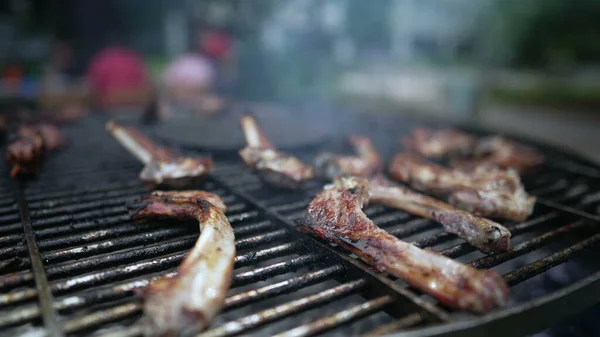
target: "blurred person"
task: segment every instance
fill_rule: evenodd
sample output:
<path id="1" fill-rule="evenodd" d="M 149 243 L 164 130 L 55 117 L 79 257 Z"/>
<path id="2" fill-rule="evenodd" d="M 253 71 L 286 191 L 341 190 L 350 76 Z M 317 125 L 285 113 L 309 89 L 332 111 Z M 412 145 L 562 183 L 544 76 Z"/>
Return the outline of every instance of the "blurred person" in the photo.
<path id="1" fill-rule="evenodd" d="M 151 86 L 148 73 L 142 57 L 135 52 L 125 47 L 119 45 L 115 45 L 103 49 L 92 58 L 86 76 L 91 92 L 93 101 L 98 107 L 107 108 L 121 106 L 138 106 L 146 103 L 151 92 Z"/>
<path id="2" fill-rule="evenodd" d="M 236 76 L 236 71 L 233 50 L 233 39 L 226 31 L 215 28 L 208 28 L 198 30 L 198 37 L 197 46 L 199 53 L 208 58 L 212 64 L 215 71 L 215 89 L 218 91 L 228 91 L 235 80 Z"/>
<path id="3" fill-rule="evenodd" d="M 85 86 L 73 75 L 69 71 L 72 66 L 72 52 L 69 44 L 64 41 L 57 41 L 52 48 L 52 53 L 49 62 L 44 68 L 42 78 L 40 100 L 40 104 L 43 110 L 48 111 L 57 122 L 64 122 L 69 123 L 77 120 L 84 116 L 87 111 L 86 102 L 88 93 Z"/>
<path id="4" fill-rule="evenodd" d="M 224 71 L 224 66 L 230 57 L 231 41 L 227 35 L 214 31 L 206 31 L 201 29 L 197 31 L 192 51 L 179 56 L 170 63 L 164 72 L 163 81 L 169 96 L 175 103 L 191 109 L 199 115 L 213 114 L 221 111 L 225 104 L 224 100 L 221 95 L 232 77 L 230 72 Z"/>

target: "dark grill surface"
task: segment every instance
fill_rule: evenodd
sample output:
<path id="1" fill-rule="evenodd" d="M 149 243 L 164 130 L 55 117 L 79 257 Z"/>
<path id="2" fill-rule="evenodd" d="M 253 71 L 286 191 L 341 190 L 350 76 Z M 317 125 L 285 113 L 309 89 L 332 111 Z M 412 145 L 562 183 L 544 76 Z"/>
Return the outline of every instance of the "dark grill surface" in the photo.
<path id="1" fill-rule="evenodd" d="M 159 276 L 173 277 L 179 264 L 198 237 L 198 225 L 164 221 L 136 225 L 129 218 L 127 204 L 148 191 L 137 180 L 141 165 L 105 133 L 101 119 L 90 118 L 66 130 L 72 147 L 49 158 L 38 180 L 20 186 L 6 178 L 0 191 L 0 330 L 13 334 L 44 330 L 52 334 L 73 336 L 95 334 L 139 336 L 142 300 L 134 293 Z M 376 273 L 342 250 L 300 233 L 293 228 L 295 221 L 302 218 L 307 204 L 323 185 L 322 180 L 309 183 L 299 192 L 287 192 L 266 186 L 234 156 L 223 156 L 217 162 L 213 177 L 196 187 L 219 194 L 228 206 L 228 217 L 235 231 L 238 253 L 231 291 L 224 310 L 203 336 L 262 335 L 286 334 L 290 336 L 378 334 L 428 326 L 436 323 L 479 322 L 478 318 L 440 306 L 432 299 L 409 288 L 401 281 Z M 452 235 L 443 232 L 437 224 L 403 212 L 379 206 L 369 206 L 365 212 L 380 226 L 396 236 L 422 247 L 430 247 L 479 268 L 493 268 L 504 274 L 513 291 L 511 307 L 489 315 L 507 315 L 514 309 L 522 310 L 544 303 L 567 285 L 587 284 L 598 279 L 598 270 L 591 262 L 597 254 L 600 235 L 597 228 L 600 199 L 600 170 L 590 164 L 557 152 L 549 154 L 550 162 L 544 169 L 524 178 L 528 191 L 540 198 L 534 214 L 525 222 L 505 224 L 513 233 L 513 250 L 507 253 L 485 256 Z M 557 285 L 543 293 L 532 292 L 541 280 L 565 264 L 577 268 L 576 278 Z M 528 333 L 547 323 L 504 327 L 495 334 L 507 336 L 509 331 Z M 589 305 L 598 300 L 596 292 L 587 296 Z M 301 151 L 297 155 L 312 155 Z"/>

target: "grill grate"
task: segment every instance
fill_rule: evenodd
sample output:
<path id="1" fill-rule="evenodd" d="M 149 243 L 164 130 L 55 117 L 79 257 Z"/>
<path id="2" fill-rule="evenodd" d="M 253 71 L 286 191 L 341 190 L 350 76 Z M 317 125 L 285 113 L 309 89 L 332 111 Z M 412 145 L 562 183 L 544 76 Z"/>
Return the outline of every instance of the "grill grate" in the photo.
<path id="1" fill-rule="evenodd" d="M 134 293 L 156 278 L 175 276 L 177 267 L 194 243 L 198 234 L 197 225 L 162 221 L 139 225 L 130 221 L 126 204 L 148 191 L 136 179 L 141 166 L 104 132 L 102 120 L 90 118 L 66 131 L 73 140 L 71 149 L 50 157 L 39 180 L 16 189 L 7 179 L 0 191 L 0 307 L 0 329 L 35 329 L 45 327 L 50 334 L 73 336 L 100 334 L 115 336 L 140 336 L 142 301 Z M 307 204 L 321 188 L 323 181 L 310 182 L 298 192 L 288 192 L 268 187 L 236 159 L 217 161 L 214 175 L 197 187 L 220 195 L 228 206 L 228 217 L 234 229 L 238 251 L 231 290 L 225 308 L 204 336 L 230 336 L 242 334 L 295 336 L 368 334 L 373 335 L 426 326 L 433 323 L 480 322 L 469 315 L 455 312 L 437 304 L 435 300 L 408 287 L 402 281 L 376 273 L 343 250 L 296 231 L 293 223 L 303 217 Z M 513 248 L 510 252 L 485 256 L 454 236 L 443 232 L 437 224 L 403 212 L 375 205 L 364 210 L 377 224 L 394 235 L 422 247 L 429 247 L 479 268 L 493 268 L 504 274 L 513 289 L 513 306 L 489 315 L 500 315 L 525 305 L 546 303 L 554 293 L 531 300 L 526 280 L 534 280 L 548 270 L 565 262 L 582 264 L 596 249 L 600 240 L 597 229 L 600 179 L 599 170 L 588 164 L 557 154 L 546 169 L 524 178 L 527 189 L 540 198 L 533 215 L 526 222 L 505 224 L 513 233 Z M 584 274 L 574 286 L 592 283 Z M 591 269 L 588 275 L 599 270 Z"/>

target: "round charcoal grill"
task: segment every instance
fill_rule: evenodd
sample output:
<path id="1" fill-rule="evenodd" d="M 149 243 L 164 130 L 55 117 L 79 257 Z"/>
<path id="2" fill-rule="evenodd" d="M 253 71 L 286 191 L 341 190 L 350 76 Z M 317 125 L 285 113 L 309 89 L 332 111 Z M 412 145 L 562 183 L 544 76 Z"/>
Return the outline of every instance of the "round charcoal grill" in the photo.
<path id="1" fill-rule="evenodd" d="M 370 206 L 364 211 L 376 224 L 398 237 L 480 268 L 492 268 L 503 274 L 511 286 L 512 300 L 507 307 L 479 316 L 456 312 L 407 286 L 401 281 L 376 272 L 345 251 L 297 231 L 294 223 L 303 218 L 306 206 L 323 185 L 324 181 L 312 181 L 296 192 L 283 191 L 266 185 L 234 155 L 218 156 L 213 175 L 196 187 L 219 194 L 228 206 L 228 217 L 235 231 L 238 254 L 230 293 L 223 311 L 201 336 L 267 335 L 290 336 L 334 336 L 391 334 L 397 336 L 518 336 L 538 331 L 570 315 L 575 315 L 600 301 L 600 268 L 597 260 L 600 237 L 598 209 L 600 202 L 600 167 L 575 156 L 539 145 L 549 162 L 538 171 L 522 178 L 527 189 L 539 198 L 534 214 L 524 223 L 505 223 L 513 231 L 513 250 L 508 253 L 485 256 L 453 235 L 445 233 L 433 222 L 381 206 Z M 66 129 L 71 145 L 67 150 L 49 157 L 38 180 L 20 184 L 10 181 L 5 167 L 0 200 L 0 331 L 13 335 L 46 331 L 51 336 L 137 336 L 141 334 L 142 300 L 134 293 L 159 277 L 174 277 L 177 267 L 197 238 L 197 225 L 165 221 L 137 225 L 129 219 L 127 203 L 148 192 L 136 179 L 141 165 L 105 133 L 103 120 L 96 115 Z M 397 136 L 414 126 L 407 120 L 369 115 L 352 121 L 344 114 L 343 133 L 359 132 L 371 137 L 387 159 L 397 149 Z M 297 147 L 293 153 L 307 160 L 315 156 L 315 148 Z M 322 150 L 347 151 L 343 140 L 322 144 Z"/>

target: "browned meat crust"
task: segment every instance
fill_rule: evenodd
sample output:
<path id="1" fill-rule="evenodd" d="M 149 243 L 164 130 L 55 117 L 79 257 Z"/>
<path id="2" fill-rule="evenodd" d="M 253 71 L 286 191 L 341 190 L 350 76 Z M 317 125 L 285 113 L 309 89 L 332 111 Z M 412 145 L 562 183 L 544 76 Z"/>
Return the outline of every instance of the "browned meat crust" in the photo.
<path id="1" fill-rule="evenodd" d="M 468 172 L 455 169 L 449 169 L 432 163 L 414 154 L 403 153 L 396 156 L 390 166 L 390 173 L 393 178 L 403 182 L 420 191 L 424 191 L 439 197 L 447 199 L 449 203 L 457 207 L 481 216 L 501 218 L 516 221 L 523 221 L 532 213 L 536 198 L 530 196 L 526 193 L 518 175 L 515 170 L 503 170 L 492 167 L 480 167 Z"/>
<path id="2" fill-rule="evenodd" d="M 464 169 L 474 169 L 480 165 L 493 166 L 504 169 L 512 168 L 520 172 L 525 172 L 544 163 L 544 158 L 538 151 L 528 146 L 496 136 L 477 138 L 457 130 L 451 129 L 431 130 L 417 127 L 412 134 L 403 139 L 403 143 L 407 151 L 417 153 L 426 157 L 440 157 L 449 156 L 453 167 Z"/>
<path id="3" fill-rule="evenodd" d="M 370 202 L 383 204 L 390 207 L 404 210 L 412 214 L 431 219 L 443 225 L 446 231 L 457 235 L 462 238 L 481 251 L 486 253 L 507 251 L 510 247 L 511 232 L 503 226 L 491 220 L 468 213 L 438 200 L 413 191 L 407 188 L 394 183 L 380 175 L 369 180 Z"/>
<path id="4" fill-rule="evenodd" d="M 432 130 L 423 128 L 415 128 L 411 134 L 402 139 L 405 150 L 418 153 L 427 157 L 442 157 L 447 155 L 464 154 L 470 154 L 477 141 L 475 138 L 468 135 L 457 130 L 451 129 Z"/>
<path id="5" fill-rule="evenodd" d="M 258 126 L 255 120 L 249 116 L 242 116 L 240 120 L 241 126 L 247 141 L 247 146 L 239 152 L 240 156 L 247 165 L 260 173 L 261 177 L 267 182 L 274 185 L 286 188 L 294 189 L 298 188 L 306 181 L 314 177 L 314 173 L 312 167 L 304 163 L 299 159 L 289 154 L 283 152 L 277 151 Z"/>
<path id="6" fill-rule="evenodd" d="M 367 177 L 374 175 L 382 171 L 383 168 L 382 159 L 369 138 L 358 136 L 352 136 L 348 138 L 350 143 L 353 146 L 357 154 L 356 156 L 344 156 L 331 153 L 320 153 L 315 160 L 315 168 L 319 175 L 326 177 L 330 179 L 334 179 L 341 174 L 351 174 L 356 176 Z"/>
<path id="7" fill-rule="evenodd" d="M 193 183 L 202 178 L 211 171 L 213 163 L 211 157 L 203 156 L 187 157 L 171 149 L 159 146 L 154 143 L 134 128 L 121 126 L 111 121 L 106 124 L 107 130 L 128 150 L 141 161 L 146 165 L 140 174 L 140 179 L 144 182 L 156 185 L 163 185 L 175 187 L 183 187 Z"/>
<path id="8" fill-rule="evenodd" d="M 179 267 L 177 276 L 169 279 L 161 279 L 151 284 L 144 294 L 145 298 L 144 310 L 146 323 L 144 325 L 146 336 L 161 336 L 186 335 L 201 331 L 208 327 L 214 317 L 222 308 L 230 285 L 235 255 L 235 238 L 231 227 L 225 215 L 225 205 L 219 197 L 211 193 L 200 191 L 166 192 L 157 191 L 150 196 L 142 199 L 132 217 L 136 220 L 144 220 L 158 218 L 195 219 L 199 222 L 201 234 L 194 247 Z"/>
<path id="9" fill-rule="evenodd" d="M 39 124 L 35 125 L 26 125 L 20 126 L 13 141 L 11 141 L 7 148 L 6 157 L 7 161 L 13 165 L 10 176 L 15 177 L 19 175 L 39 174 L 43 165 L 44 155 L 47 151 L 55 151 L 63 148 L 66 144 L 66 140 L 62 133 L 57 127 L 47 124 Z"/>
<path id="10" fill-rule="evenodd" d="M 380 272 L 387 272 L 407 282 L 412 286 L 433 296 L 440 301 L 453 307 L 478 313 L 485 313 L 494 307 L 503 305 L 507 302 L 509 291 L 505 281 L 500 275 L 491 270 L 480 271 L 443 256 L 430 250 L 423 250 L 409 243 L 402 241 L 376 226 L 361 210 L 369 202 L 368 181 L 361 178 L 342 176 L 331 185 L 327 185 L 309 205 L 307 222 L 301 228 L 323 239 L 349 249 Z"/>

